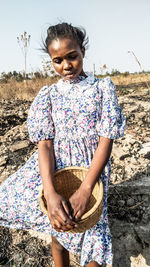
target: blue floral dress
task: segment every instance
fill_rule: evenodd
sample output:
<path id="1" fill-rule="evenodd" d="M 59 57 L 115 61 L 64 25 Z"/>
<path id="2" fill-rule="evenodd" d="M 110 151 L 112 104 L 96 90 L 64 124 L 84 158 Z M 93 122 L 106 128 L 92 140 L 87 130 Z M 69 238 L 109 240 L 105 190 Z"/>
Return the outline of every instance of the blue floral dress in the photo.
<path id="1" fill-rule="evenodd" d="M 36 143 L 40 140 L 53 139 L 54 149 L 56 164 L 56 169 L 59 169 L 70 166 L 78 166 L 89 167 L 95 151 L 98 145 L 100 135 L 101 136 L 112 139 L 120 138 L 123 135 L 125 127 L 125 119 L 117 100 L 116 88 L 109 77 L 102 79 L 98 79 L 91 75 L 87 77 L 79 77 L 72 81 L 64 81 L 61 79 L 50 87 L 46 86 L 42 88 L 33 102 L 30 109 L 27 122 L 30 138 L 32 142 Z M 108 223 L 107 210 L 107 194 L 110 177 L 110 159 L 100 177 L 104 186 L 104 196 L 103 211 L 98 223 L 93 227 L 84 233 L 59 233 L 53 229 L 47 217 L 41 212 L 37 198 L 41 184 L 41 177 L 39 173 L 38 158 L 37 150 L 30 158 L 23 167 L 3 182 L 0 188 L 0 225 L 20 229 L 31 229 L 44 232 L 55 236 L 60 243 L 69 251 L 75 254 L 81 254 L 81 260 L 80 264 L 83 266 L 92 261 L 96 261 L 100 264 L 105 263 L 112 264 L 112 252 L 111 237 Z"/>

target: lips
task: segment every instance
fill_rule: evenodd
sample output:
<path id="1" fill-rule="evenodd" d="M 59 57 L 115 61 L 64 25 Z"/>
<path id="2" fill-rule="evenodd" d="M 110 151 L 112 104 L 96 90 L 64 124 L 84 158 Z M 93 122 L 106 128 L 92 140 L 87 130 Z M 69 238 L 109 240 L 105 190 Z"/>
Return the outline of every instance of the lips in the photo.
<path id="1" fill-rule="evenodd" d="M 75 73 L 71 72 L 67 72 L 66 71 L 65 76 L 72 75 Z"/>
<path id="2" fill-rule="evenodd" d="M 74 77 L 74 73 L 70 72 L 66 73 L 65 74 L 65 78 L 70 79 L 72 79 Z"/>

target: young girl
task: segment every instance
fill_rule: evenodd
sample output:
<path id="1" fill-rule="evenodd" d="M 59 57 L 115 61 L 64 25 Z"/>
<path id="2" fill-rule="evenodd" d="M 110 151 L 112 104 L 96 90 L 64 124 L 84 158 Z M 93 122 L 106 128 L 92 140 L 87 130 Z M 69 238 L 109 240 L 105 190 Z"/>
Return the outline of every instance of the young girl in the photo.
<path id="1" fill-rule="evenodd" d="M 111 236 L 108 224 L 107 211 L 107 194 L 110 177 L 110 156 L 113 140 L 122 136 L 125 128 L 125 119 L 118 104 L 116 90 L 116 88 L 109 77 L 103 79 L 99 79 L 85 73 L 83 69 L 83 60 L 85 53 L 85 46 L 87 42 L 85 31 L 66 23 L 62 23 L 48 28 L 47 35 L 44 46 L 45 51 L 50 55 L 56 72 L 62 77 L 57 83 L 50 86 L 46 86 L 41 89 L 31 106 L 27 122 L 31 141 L 38 144 L 38 151 L 34 153 L 24 166 L 10 177 L 1 185 L 0 192 L 0 224 L 7 227 L 12 227 L 20 229 L 32 229 L 50 234 L 52 237 L 52 253 L 56 267 L 65 267 L 69 266 L 69 251 L 75 254 L 81 254 L 81 265 L 91 267 L 101 266 L 103 263 L 112 264 Z M 71 215 L 67 203 L 64 198 L 56 193 L 53 183 L 53 179 L 55 170 L 61 169 L 70 166 L 81 166 L 89 168 L 87 175 L 79 188 L 70 198 L 70 203 L 74 213 Z M 103 211 L 97 224 L 84 233 L 70 233 L 66 231 L 77 226 L 78 220 L 84 212 L 97 179 L 101 179 L 104 187 L 104 194 Z M 47 203 L 49 218 L 42 213 L 40 209 L 37 197 L 42 183 L 43 183 L 44 193 Z"/>

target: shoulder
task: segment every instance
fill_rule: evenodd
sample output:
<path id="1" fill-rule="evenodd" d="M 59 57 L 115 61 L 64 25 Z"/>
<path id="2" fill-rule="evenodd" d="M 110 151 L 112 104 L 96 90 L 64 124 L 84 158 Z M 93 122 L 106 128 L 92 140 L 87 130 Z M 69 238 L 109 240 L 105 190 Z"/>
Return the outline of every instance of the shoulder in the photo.
<path id="1" fill-rule="evenodd" d="M 108 76 L 104 78 L 98 78 L 99 87 L 100 85 L 103 89 L 103 87 L 108 87 L 115 86 L 113 82 L 110 77 L 111 76 Z"/>
<path id="2" fill-rule="evenodd" d="M 47 85 L 43 86 L 38 93 L 37 96 L 49 96 L 51 91 L 55 88 L 56 84 L 53 84 L 49 86 Z"/>
<path id="3" fill-rule="evenodd" d="M 54 85 L 49 86 L 45 85 L 47 86 L 43 86 L 39 91 L 37 95 L 34 99 L 30 107 L 28 114 L 28 122 L 30 118 L 42 116 L 51 110 L 51 99 L 50 94 L 52 89 L 53 90 Z"/>
<path id="4" fill-rule="evenodd" d="M 42 87 L 38 93 L 33 101 L 32 105 L 33 103 L 33 105 L 36 104 L 41 103 L 41 104 L 48 101 L 49 99 L 50 101 L 50 96 L 51 92 L 54 88 L 54 87 L 57 85 L 53 84 L 50 86 L 47 85 Z"/>
<path id="5" fill-rule="evenodd" d="M 49 110 L 51 107 L 51 92 L 53 89 L 55 85 L 55 84 L 50 85 L 52 86 L 47 86 L 47 85 L 42 87 L 39 91 L 35 98 L 34 99 L 31 105 L 28 113 L 28 117 L 33 116 L 33 114 L 39 115 L 38 114 L 39 112 L 43 112 L 45 110 Z"/>
<path id="6" fill-rule="evenodd" d="M 116 87 L 115 85 L 109 76 L 106 77 L 101 79 L 98 79 L 98 83 L 99 91 L 101 94 L 101 95 L 106 96 L 116 94 Z"/>

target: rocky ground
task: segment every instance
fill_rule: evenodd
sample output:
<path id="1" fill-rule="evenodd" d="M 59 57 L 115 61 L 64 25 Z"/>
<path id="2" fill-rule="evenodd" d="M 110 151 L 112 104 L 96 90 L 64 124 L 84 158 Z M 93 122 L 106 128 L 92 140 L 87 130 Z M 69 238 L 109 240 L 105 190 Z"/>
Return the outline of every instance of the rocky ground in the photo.
<path id="1" fill-rule="evenodd" d="M 137 179 L 142 176 L 150 174 L 150 168 L 149 164 L 150 156 L 150 129 L 149 125 L 150 121 L 150 95 L 146 89 L 136 92 L 132 90 L 127 94 L 119 96 L 119 102 L 127 119 L 127 126 L 125 135 L 122 139 L 115 140 L 112 155 L 112 174 L 111 179 L 112 183 L 117 183 L 131 179 Z M 26 120 L 31 101 L 12 100 L 1 100 L 0 103 L 0 171 L 0 182 L 1 182 L 23 165 L 30 156 L 37 148 L 29 142 L 28 133 L 26 125 Z"/>
<path id="2" fill-rule="evenodd" d="M 127 119 L 127 126 L 125 136 L 120 139 L 114 141 L 114 144 L 111 159 L 112 157 L 112 166 L 111 185 L 118 185 L 124 182 L 130 182 L 140 181 L 144 183 L 145 179 L 150 176 L 150 126 L 150 93 L 148 89 L 144 88 L 128 88 L 128 90 L 122 91 L 118 88 L 121 93 L 119 96 L 119 102 Z M 31 101 L 13 100 L 1 100 L 0 103 L 0 183 L 22 166 L 37 148 L 29 141 L 26 123 L 26 119 Z M 50 238 L 48 243 L 45 238 L 41 238 L 25 231 L 17 231 L 9 231 L 8 229 L 0 228 L 0 240 L 2 240 L 0 247 L 0 266 L 12 266 L 14 259 L 17 266 L 53 266 L 50 251 Z M 117 217 L 117 207 L 124 207 L 122 206 L 133 207 L 143 201 L 148 201 L 139 194 L 134 200 L 133 197 L 120 199 L 121 203 L 117 203 L 118 199 L 112 198 L 113 204 L 116 208 L 116 213 L 111 209 L 112 201 L 110 207 L 110 218 L 124 219 L 125 213 L 120 214 L 120 211 Z M 142 217 L 143 212 L 142 207 L 136 212 L 140 212 L 135 216 L 130 216 L 134 210 L 133 208 L 131 214 L 128 211 L 128 216 L 125 217 L 127 222 L 138 223 L 143 219 L 142 223 L 147 223 L 150 218 L 150 213 L 146 218 Z M 78 259 L 72 257 L 72 266 L 78 266 Z M 143 266 L 150 266 L 148 265 L 140 265 Z M 122 266 L 123 267 L 129 266 L 130 265 Z"/>

